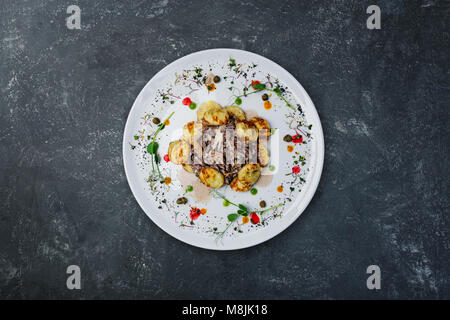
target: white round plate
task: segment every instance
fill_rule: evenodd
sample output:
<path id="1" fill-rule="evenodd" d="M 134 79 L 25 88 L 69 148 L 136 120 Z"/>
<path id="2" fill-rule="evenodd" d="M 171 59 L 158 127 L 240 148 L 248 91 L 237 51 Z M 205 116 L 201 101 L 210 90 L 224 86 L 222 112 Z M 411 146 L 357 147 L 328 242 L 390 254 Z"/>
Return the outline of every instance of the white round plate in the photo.
<path id="1" fill-rule="evenodd" d="M 320 179 L 324 157 L 324 139 L 319 117 L 312 101 L 304 89 L 294 77 L 279 65 L 257 54 L 235 49 L 212 49 L 194 53 L 181 58 L 162 69 L 147 83 L 133 104 L 126 123 L 123 142 L 123 154 L 125 171 L 131 189 L 137 201 L 146 214 L 163 230 L 179 240 L 198 247 L 216 250 L 230 250 L 254 246 L 271 238 L 283 231 L 301 215 L 313 197 Z M 263 175 L 255 186 L 257 194 L 234 192 L 227 186 L 220 188 L 220 193 L 233 203 L 245 205 L 251 211 L 261 211 L 260 203 L 263 199 L 267 205 L 264 209 L 280 205 L 276 208 L 257 215 L 261 222 L 254 224 L 241 217 L 230 223 L 227 216 L 238 210 L 234 205 L 225 206 L 223 200 L 215 194 L 209 196 L 203 192 L 197 178 L 186 173 L 178 166 L 163 160 L 170 142 L 181 137 L 181 128 L 189 121 L 195 120 L 197 112 L 181 103 L 187 96 L 198 106 L 203 102 L 212 100 L 224 106 L 238 104 L 250 117 L 257 115 L 267 120 L 274 131 L 269 140 L 270 166 L 263 169 Z M 155 117 L 163 121 L 173 112 L 170 120 L 156 138 L 160 160 L 160 176 L 152 168 L 152 157 L 146 150 L 158 126 L 152 122 Z M 213 88 L 204 84 L 204 79 L 217 74 L 221 79 Z M 251 85 L 252 81 L 259 81 L 271 90 L 257 91 Z M 192 219 L 191 209 L 206 209 L 206 213 Z M 176 200 L 184 195 L 188 200 L 187 204 L 177 205 Z M 271 107 L 264 104 L 261 96 L 268 93 Z M 195 187 L 193 192 L 185 192 L 187 181 Z M 288 143 L 282 138 L 288 134 L 296 138 Z M 165 182 L 155 181 L 161 177 L 165 178 Z M 247 96 L 235 98 L 247 92 Z M 229 223 L 233 224 L 223 233 Z"/>

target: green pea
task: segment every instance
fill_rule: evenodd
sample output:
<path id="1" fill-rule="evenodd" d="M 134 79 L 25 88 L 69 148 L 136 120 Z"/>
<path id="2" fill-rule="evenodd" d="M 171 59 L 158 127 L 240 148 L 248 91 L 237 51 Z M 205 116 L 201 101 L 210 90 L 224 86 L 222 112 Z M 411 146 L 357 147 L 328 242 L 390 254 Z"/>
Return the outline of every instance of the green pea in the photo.
<path id="1" fill-rule="evenodd" d="M 252 188 L 250 191 L 250 192 L 252 195 L 256 195 L 258 192 L 259 191 L 255 188 Z"/>
<path id="2" fill-rule="evenodd" d="M 192 102 L 189 106 L 190 109 L 192 110 L 196 109 L 197 106 L 196 103 Z"/>
<path id="3" fill-rule="evenodd" d="M 192 185 L 188 185 L 186 189 L 187 192 L 192 192 L 194 188 L 193 187 Z"/>

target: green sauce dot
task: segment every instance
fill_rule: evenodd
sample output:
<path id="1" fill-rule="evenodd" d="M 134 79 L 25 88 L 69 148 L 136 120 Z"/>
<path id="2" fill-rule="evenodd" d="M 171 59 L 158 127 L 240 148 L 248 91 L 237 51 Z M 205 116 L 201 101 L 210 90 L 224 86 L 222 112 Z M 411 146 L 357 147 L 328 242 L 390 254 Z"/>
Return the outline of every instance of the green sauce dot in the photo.
<path id="1" fill-rule="evenodd" d="M 269 165 L 269 170 L 271 171 L 275 171 L 275 166 L 273 165 Z"/>
<path id="2" fill-rule="evenodd" d="M 197 107 L 196 103 L 192 102 L 189 106 L 190 109 L 192 110 L 196 109 L 196 105 Z"/>
<path id="3" fill-rule="evenodd" d="M 192 185 L 188 185 L 186 189 L 187 192 L 192 192 L 194 188 L 193 187 Z"/>
<path id="4" fill-rule="evenodd" d="M 223 206 L 228 207 L 230 204 L 231 203 L 227 200 L 223 200 Z"/>
<path id="5" fill-rule="evenodd" d="M 258 192 L 259 191 L 255 188 L 252 188 L 250 191 L 250 192 L 252 195 L 256 195 Z"/>

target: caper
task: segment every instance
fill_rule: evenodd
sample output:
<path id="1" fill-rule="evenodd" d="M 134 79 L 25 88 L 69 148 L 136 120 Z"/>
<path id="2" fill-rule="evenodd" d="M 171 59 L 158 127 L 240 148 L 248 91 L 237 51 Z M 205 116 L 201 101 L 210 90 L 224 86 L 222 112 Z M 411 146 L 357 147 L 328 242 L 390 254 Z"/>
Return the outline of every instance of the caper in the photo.
<path id="1" fill-rule="evenodd" d="M 187 198 L 183 197 L 179 198 L 176 200 L 177 205 L 178 204 L 186 204 L 187 202 Z"/>
<path id="2" fill-rule="evenodd" d="M 262 100 L 265 101 L 266 101 L 270 98 L 269 97 L 267 94 L 263 94 L 262 96 Z"/>
<path id="3" fill-rule="evenodd" d="M 220 77 L 216 75 L 213 79 L 214 83 L 216 83 L 220 82 L 221 78 Z"/>
<path id="4" fill-rule="evenodd" d="M 152 122 L 155 124 L 159 124 L 160 123 L 160 119 L 156 117 L 154 118 L 153 118 Z"/>
<path id="5" fill-rule="evenodd" d="M 261 208 L 262 206 L 262 208 L 266 207 L 266 203 L 263 199 L 259 204 Z"/>
<path id="6" fill-rule="evenodd" d="M 285 135 L 283 139 L 285 142 L 291 142 L 292 140 L 292 136 L 288 134 L 289 135 Z"/>

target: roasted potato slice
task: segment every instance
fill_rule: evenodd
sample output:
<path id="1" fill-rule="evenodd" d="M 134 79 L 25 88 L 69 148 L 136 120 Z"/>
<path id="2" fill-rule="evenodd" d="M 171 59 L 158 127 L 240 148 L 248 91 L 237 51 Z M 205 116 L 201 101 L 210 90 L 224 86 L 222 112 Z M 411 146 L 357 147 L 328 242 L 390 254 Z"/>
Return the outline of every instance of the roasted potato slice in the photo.
<path id="1" fill-rule="evenodd" d="M 182 164 L 183 169 L 188 172 L 190 173 L 194 173 L 194 172 L 190 164 Z"/>
<path id="2" fill-rule="evenodd" d="M 178 141 L 171 142 L 169 145 L 168 152 L 169 160 L 173 163 L 179 165 L 187 162 L 190 152 L 190 146 L 186 141 L 182 140 L 176 140 Z"/>
<path id="3" fill-rule="evenodd" d="M 224 183 L 224 178 L 222 174 L 218 171 L 214 169 L 210 168 L 202 168 L 199 172 L 199 178 L 202 183 L 208 187 L 215 188 L 221 188 Z"/>
<path id="4" fill-rule="evenodd" d="M 238 121 L 236 124 L 236 133 L 238 137 L 243 138 L 250 141 L 256 141 L 258 137 L 258 131 L 255 125 L 251 122 L 245 120 L 243 121 Z"/>
<path id="5" fill-rule="evenodd" d="M 249 121 L 255 125 L 258 130 L 260 135 L 264 135 L 268 136 L 271 135 L 270 127 L 269 123 L 264 119 L 259 117 L 255 117 L 249 120 Z"/>
<path id="6" fill-rule="evenodd" d="M 252 184 L 239 180 L 239 178 L 237 177 L 235 177 L 230 184 L 230 188 L 234 191 L 239 192 L 245 192 L 251 189 L 252 185 Z"/>
<path id="7" fill-rule="evenodd" d="M 269 162 L 269 152 L 267 148 L 262 144 L 259 144 L 258 147 L 258 163 L 263 167 L 267 166 L 267 165 Z"/>
<path id="8" fill-rule="evenodd" d="M 228 122 L 229 118 L 229 114 L 224 110 L 221 108 L 222 109 L 211 110 L 207 111 L 204 115 L 203 119 L 207 124 L 212 125 L 223 125 Z"/>
<path id="9" fill-rule="evenodd" d="M 201 136 L 202 124 L 201 122 L 193 121 L 191 121 L 186 124 L 183 128 L 183 139 L 190 144 L 193 145 L 196 140 L 198 140 L 194 138 L 197 138 Z"/>
<path id="10" fill-rule="evenodd" d="M 198 121 L 202 121 L 204 118 L 205 113 L 211 111 L 222 110 L 222 106 L 217 103 L 213 101 L 209 101 L 202 103 L 199 107 L 197 111 L 197 119 Z"/>
<path id="11" fill-rule="evenodd" d="M 227 106 L 226 108 L 225 106 L 225 111 L 229 113 L 228 114 L 232 115 L 238 120 L 246 120 L 246 118 L 245 114 L 242 109 L 236 106 Z"/>
<path id="12" fill-rule="evenodd" d="M 237 178 L 241 181 L 239 182 L 247 183 L 251 185 L 253 185 L 259 178 L 261 173 L 261 169 L 259 164 L 247 164 L 241 168 L 239 172 Z"/>

